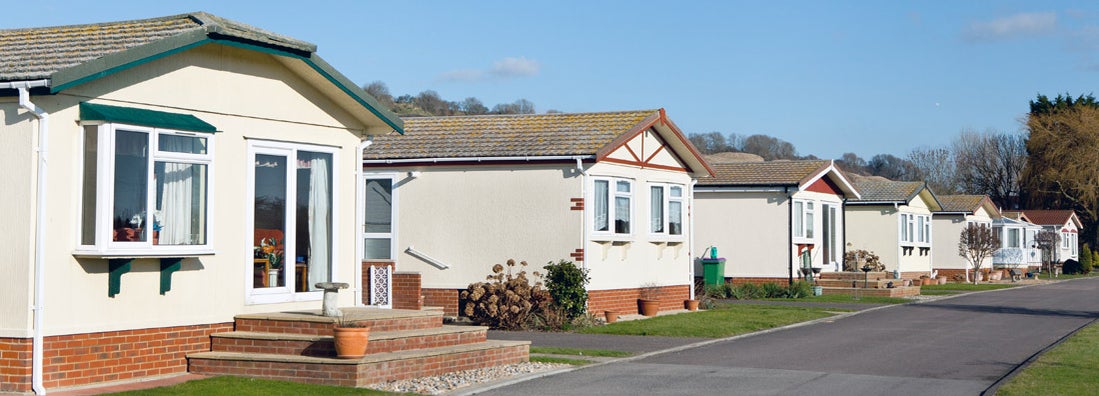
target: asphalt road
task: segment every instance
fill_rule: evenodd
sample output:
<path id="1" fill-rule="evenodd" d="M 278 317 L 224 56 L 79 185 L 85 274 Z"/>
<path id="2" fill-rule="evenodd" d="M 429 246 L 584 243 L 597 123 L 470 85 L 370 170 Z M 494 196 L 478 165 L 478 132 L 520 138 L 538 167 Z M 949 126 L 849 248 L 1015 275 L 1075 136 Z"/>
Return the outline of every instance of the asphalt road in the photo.
<path id="1" fill-rule="evenodd" d="M 932 302 L 892 307 L 808 325 L 627 361 L 596 366 L 514 384 L 482 393 L 493 395 L 690 395 L 721 394 L 748 395 L 975 395 L 983 393 L 1027 359 L 1099 317 L 1099 277 L 1044 285 L 973 294 Z"/>

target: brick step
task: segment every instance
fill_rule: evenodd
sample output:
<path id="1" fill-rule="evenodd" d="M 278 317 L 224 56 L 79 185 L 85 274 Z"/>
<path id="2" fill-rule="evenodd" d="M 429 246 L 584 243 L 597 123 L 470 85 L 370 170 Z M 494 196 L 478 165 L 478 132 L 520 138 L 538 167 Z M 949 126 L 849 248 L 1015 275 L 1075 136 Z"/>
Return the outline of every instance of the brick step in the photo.
<path id="1" fill-rule="evenodd" d="M 333 337 L 329 335 L 317 335 L 236 331 L 232 332 L 211 334 L 212 345 L 211 350 L 217 352 L 230 352 L 329 357 L 335 356 Z M 440 327 L 398 331 L 378 332 L 371 330 L 368 345 L 368 354 L 476 343 L 485 341 L 488 327 L 479 326 L 444 326 Z"/>
<path id="2" fill-rule="evenodd" d="M 884 271 L 864 273 L 864 272 L 859 271 L 857 272 L 822 272 L 819 277 L 821 279 L 830 279 L 854 280 L 858 280 L 860 281 L 867 277 L 872 280 L 877 279 L 892 279 L 893 273 Z"/>
<path id="3" fill-rule="evenodd" d="M 321 310 L 300 311 L 236 315 L 234 319 L 236 331 L 260 332 L 290 334 L 330 335 L 339 318 L 321 316 Z M 341 308 L 345 319 L 365 324 L 371 327 L 372 331 L 398 331 L 440 327 L 442 323 L 442 312 L 433 310 L 406 310 L 365 307 Z"/>
<path id="4" fill-rule="evenodd" d="M 888 282 L 893 282 L 894 286 L 899 286 L 903 284 L 903 280 L 891 279 L 874 279 L 872 278 L 864 282 L 863 279 L 854 280 L 842 279 L 818 279 L 816 282 L 818 286 L 829 287 L 850 288 L 853 282 L 857 288 L 870 288 L 887 288 Z"/>
<path id="5" fill-rule="evenodd" d="M 871 288 L 867 289 L 861 288 L 839 287 L 822 287 L 823 294 L 828 295 L 847 295 L 863 297 L 869 296 L 892 297 L 911 297 L 920 295 L 920 287 L 916 286 L 901 286 L 890 289 L 886 288 L 879 289 Z"/>
<path id="6" fill-rule="evenodd" d="M 372 354 L 360 359 L 344 359 L 273 354 L 261 354 L 230 352 L 201 352 L 188 355 L 189 373 L 208 375 L 229 375 L 292 381 L 304 383 L 357 387 L 385 381 L 443 374 L 450 372 L 525 362 L 529 360 L 529 341 L 511 341 L 489 340 L 484 342 L 433 348 Z"/>

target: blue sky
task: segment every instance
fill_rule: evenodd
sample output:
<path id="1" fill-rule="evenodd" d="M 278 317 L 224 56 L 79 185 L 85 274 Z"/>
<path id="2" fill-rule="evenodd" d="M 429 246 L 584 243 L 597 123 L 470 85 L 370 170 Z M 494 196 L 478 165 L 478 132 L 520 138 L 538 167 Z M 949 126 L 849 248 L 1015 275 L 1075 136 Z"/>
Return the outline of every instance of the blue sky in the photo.
<path id="1" fill-rule="evenodd" d="M 570 112 L 663 108 L 686 133 L 764 133 L 792 142 L 801 153 L 833 159 L 848 151 L 867 158 L 880 152 L 903 156 L 916 147 L 946 145 L 963 129 L 1021 132 L 1021 120 L 1035 94 L 1092 93 L 1099 75 L 1099 2 L 1020 1 L 980 2 L 920 1 L 704 1 L 700 2 L 612 1 L 338 1 L 129 1 L 71 2 L 38 0 L 15 12 L 0 13 L 0 28 L 64 25 L 154 17 L 200 10 L 315 43 L 321 56 L 359 85 L 383 80 L 395 95 L 433 89 L 450 101 L 475 96 L 489 106 L 526 97 L 542 112 L 551 109 Z"/>

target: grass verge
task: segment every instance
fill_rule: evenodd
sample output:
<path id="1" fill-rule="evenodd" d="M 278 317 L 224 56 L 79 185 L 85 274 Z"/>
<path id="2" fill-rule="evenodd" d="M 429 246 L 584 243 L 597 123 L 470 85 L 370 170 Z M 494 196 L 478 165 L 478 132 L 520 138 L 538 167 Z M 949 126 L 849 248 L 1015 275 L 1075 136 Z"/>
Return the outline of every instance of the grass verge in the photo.
<path id="1" fill-rule="evenodd" d="M 600 334 L 717 338 L 731 336 L 832 316 L 825 308 L 767 305 L 751 305 L 729 304 L 710 310 L 654 317 L 643 320 L 625 321 L 603 326 L 584 328 L 580 333 Z"/>
<path id="2" fill-rule="evenodd" d="M 1072 336 L 1064 342 L 1041 356 L 1035 361 L 998 390 L 997 395 L 1073 395 L 1094 394 L 1099 387 L 1099 376 L 1095 376 L 1095 370 L 1099 365 L 1099 324 L 1092 324 Z"/>
<path id="3" fill-rule="evenodd" d="M 633 355 L 629 352 L 612 350 L 592 349 L 568 348 L 560 347 L 530 347 L 530 354 L 572 355 L 581 356 L 608 357 L 624 357 Z"/>
<path id="4" fill-rule="evenodd" d="M 223 395 L 246 396 L 299 395 L 317 394 L 336 395 L 404 395 L 397 393 L 392 393 L 368 389 L 302 384 L 293 382 L 268 380 L 226 376 L 221 376 L 186 382 L 171 386 L 110 394 L 113 395 L 136 396 L 169 396 L 192 395 Z"/>
<path id="5" fill-rule="evenodd" d="M 973 291 L 994 290 L 1015 287 L 1020 284 L 999 284 L 981 283 L 977 285 L 970 283 L 949 283 L 947 284 L 921 286 L 921 291 L 933 290 L 934 291 L 940 290 L 961 291 Z"/>
<path id="6" fill-rule="evenodd" d="M 575 366 L 585 365 L 593 363 L 589 360 L 578 359 L 562 358 L 558 357 L 536 356 L 531 356 L 529 360 L 532 362 L 549 363 L 558 363 L 567 364 Z"/>

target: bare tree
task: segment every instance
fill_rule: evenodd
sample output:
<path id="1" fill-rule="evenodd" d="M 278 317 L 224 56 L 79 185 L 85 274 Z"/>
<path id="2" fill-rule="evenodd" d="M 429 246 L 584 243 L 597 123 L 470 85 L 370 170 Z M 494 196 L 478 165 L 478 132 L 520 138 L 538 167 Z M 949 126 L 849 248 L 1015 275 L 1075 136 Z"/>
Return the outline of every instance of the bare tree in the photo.
<path id="1" fill-rule="evenodd" d="M 1095 161 L 1095 153 L 1099 151 L 1099 108 L 1083 105 L 1054 110 L 1050 113 L 1030 114 L 1027 121 L 1029 136 L 1026 146 L 1029 155 L 1023 177 L 1024 185 L 1029 192 L 1030 205 L 1036 207 L 1074 209 L 1085 225 L 1082 231 L 1086 241 L 1094 243 L 1099 235 L 1099 179 L 1099 161 Z"/>
<path id="2" fill-rule="evenodd" d="M 952 146 L 955 155 L 957 178 L 960 189 L 967 193 L 988 195 L 992 201 L 1001 207 L 1009 209 L 1017 209 L 1021 207 L 1022 190 L 1020 177 L 1027 160 L 1026 141 L 1023 136 L 990 131 L 983 133 L 967 130 L 962 131 Z"/>
<path id="3" fill-rule="evenodd" d="M 937 148 L 923 147 L 912 150 L 908 155 L 908 159 L 917 172 L 917 178 L 927 182 L 932 191 L 938 194 L 955 194 L 959 192 L 954 157 L 954 152 L 946 148 Z"/>
<path id="4" fill-rule="evenodd" d="M 460 107 L 461 111 L 468 115 L 480 115 L 487 114 L 489 110 L 480 100 L 475 97 L 468 97 L 461 102 Z"/>
<path id="5" fill-rule="evenodd" d="M 1035 242 L 1037 246 L 1042 252 L 1042 256 L 1043 262 L 1049 271 L 1050 278 L 1052 278 L 1054 273 L 1053 268 L 1054 259 L 1052 254 L 1055 247 L 1057 247 L 1060 242 L 1060 234 L 1057 232 L 1049 230 L 1041 230 L 1035 236 Z"/>
<path id="6" fill-rule="evenodd" d="M 980 278 L 979 274 L 984 261 L 992 256 L 995 251 L 1000 247 L 1000 240 L 998 234 L 992 230 L 992 228 L 986 225 L 970 224 L 961 231 L 960 238 L 958 245 L 958 251 L 959 255 L 966 259 L 973 268 L 974 275 L 973 280 L 974 284 L 978 283 Z M 966 282 L 969 282 L 969 274 L 966 270 Z"/>
<path id="7" fill-rule="evenodd" d="M 766 160 L 787 159 L 798 159 L 797 151 L 793 145 L 787 141 L 766 135 L 758 134 L 754 134 L 743 139 L 743 146 L 741 151 L 758 155 Z"/>
<path id="8" fill-rule="evenodd" d="M 841 158 L 836 160 L 836 163 L 845 171 L 846 171 L 862 175 L 868 175 L 869 173 L 867 162 L 856 154 L 852 152 L 847 152 L 842 155 Z"/>
<path id="9" fill-rule="evenodd" d="M 375 81 L 363 86 L 363 89 L 377 100 L 381 105 L 386 107 L 389 111 L 394 109 L 394 99 L 385 83 L 381 81 Z"/>

